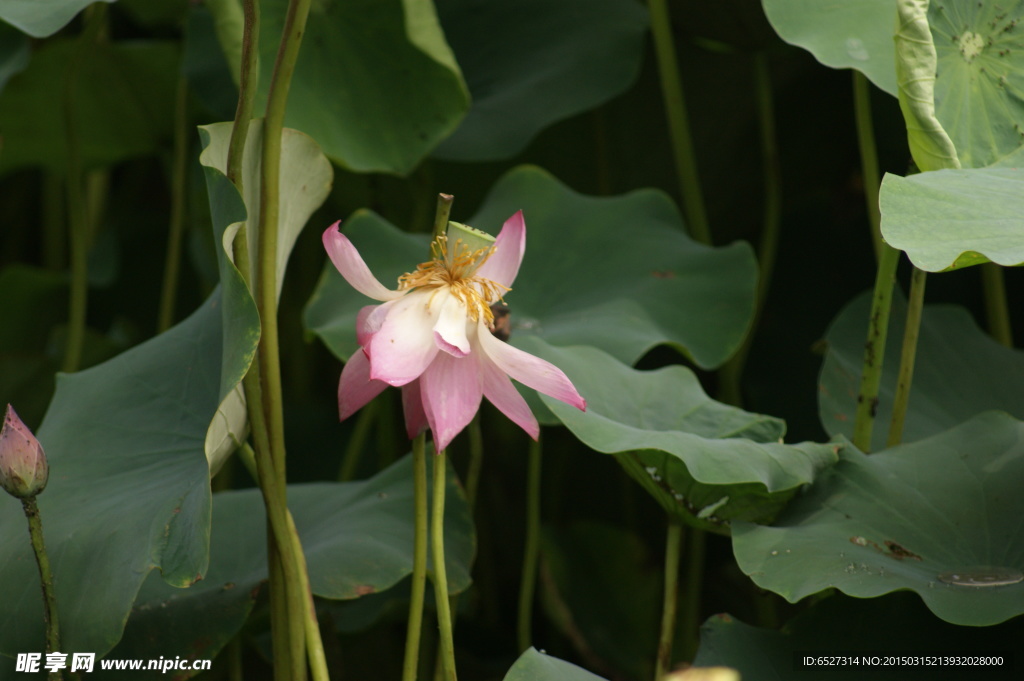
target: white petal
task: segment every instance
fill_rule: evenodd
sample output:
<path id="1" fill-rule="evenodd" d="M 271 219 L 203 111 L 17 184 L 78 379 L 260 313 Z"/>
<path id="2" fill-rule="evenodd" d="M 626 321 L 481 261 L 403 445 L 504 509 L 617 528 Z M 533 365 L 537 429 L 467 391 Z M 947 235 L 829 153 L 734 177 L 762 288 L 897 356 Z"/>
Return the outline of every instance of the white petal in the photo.
<path id="1" fill-rule="evenodd" d="M 438 347 L 454 357 L 461 358 L 469 354 L 471 350 L 466 331 L 468 318 L 466 306 L 457 298 L 446 291 L 437 291 L 431 305 L 438 310 L 437 322 L 433 328 L 435 336 L 435 341 Z"/>
<path id="2" fill-rule="evenodd" d="M 438 353 L 433 330 L 435 323 L 429 304 L 430 292 L 414 291 L 386 306 L 386 316 L 379 329 L 372 336 L 368 349 L 371 360 L 371 378 L 396 386 L 402 386 L 419 377 Z"/>

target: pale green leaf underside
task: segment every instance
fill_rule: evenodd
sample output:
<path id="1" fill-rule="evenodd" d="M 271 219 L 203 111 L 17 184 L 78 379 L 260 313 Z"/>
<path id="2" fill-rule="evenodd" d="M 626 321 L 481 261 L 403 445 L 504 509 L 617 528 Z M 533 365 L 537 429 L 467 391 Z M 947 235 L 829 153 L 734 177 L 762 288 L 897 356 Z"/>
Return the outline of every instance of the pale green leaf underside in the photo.
<path id="1" fill-rule="evenodd" d="M 1009 168 L 987 168 L 964 170 L 945 170 L 921 174 L 905 178 L 889 174 L 883 179 L 880 193 L 881 225 L 883 237 L 892 247 L 905 251 L 918 268 L 931 272 L 937 272 L 965 267 L 990 260 L 1004 266 L 1024 264 L 1024 170 Z"/>

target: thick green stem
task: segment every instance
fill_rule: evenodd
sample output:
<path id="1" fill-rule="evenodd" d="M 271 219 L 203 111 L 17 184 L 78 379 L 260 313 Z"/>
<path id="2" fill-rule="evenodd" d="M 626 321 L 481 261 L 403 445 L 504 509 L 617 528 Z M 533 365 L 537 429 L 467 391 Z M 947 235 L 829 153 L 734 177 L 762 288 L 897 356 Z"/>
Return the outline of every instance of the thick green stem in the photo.
<path id="1" fill-rule="evenodd" d="M 483 436 L 480 421 L 479 410 L 470 423 L 468 428 L 469 438 L 469 462 L 466 477 L 466 494 L 469 507 L 473 511 L 477 499 L 483 460 Z"/>
<path id="2" fill-rule="evenodd" d="M 445 561 L 444 538 L 444 518 L 446 483 L 446 453 L 443 449 L 433 459 L 433 493 L 431 519 L 431 532 L 433 567 L 433 581 L 440 636 L 440 653 L 442 657 L 445 681 L 457 681 L 455 662 L 452 617 L 450 605 Z"/>
<path id="3" fill-rule="evenodd" d="M 519 595 L 517 637 L 518 648 L 521 653 L 529 648 L 532 642 L 531 627 L 539 556 L 540 536 L 541 476 L 541 444 L 539 440 L 530 443 L 528 455 L 528 466 L 526 492 L 526 527 L 520 591 Z"/>
<path id="4" fill-rule="evenodd" d="M 912 274 L 904 334 L 902 342 L 900 365 L 887 443 L 891 447 L 901 442 L 912 382 L 925 293 L 926 273 L 915 267 Z"/>
<path id="5" fill-rule="evenodd" d="M 665 548 L 663 599 L 660 633 L 656 660 L 654 681 L 660 681 L 667 673 L 671 664 L 673 641 L 674 641 L 678 599 L 678 580 L 683 530 L 682 524 L 669 516 Z"/>
<path id="6" fill-rule="evenodd" d="M 285 587 L 288 600 L 289 640 L 293 660 L 291 681 L 304 680 L 306 670 L 304 657 L 308 643 L 319 644 L 319 637 L 311 643 L 306 636 L 304 613 L 308 612 L 302 585 L 299 541 L 290 531 L 287 520 L 286 464 L 283 405 L 279 348 L 277 290 L 277 262 L 280 202 L 280 179 L 283 126 L 288 95 L 310 7 L 310 0 L 291 0 L 286 13 L 282 36 L 270 84 L 263 133 L 257 263 L 256 302 L 261 321 L 261 339 L 257 354 L 261 399 L 257 406 L 263 411 L 269 448 L 267 457 L 257 448 L 262 490 L 279 548 L 286 581 Z M 311 661 L 322 656 L 322 650 L 309 654 Z"/>
<path id="7" fill-rule="evenodd" d="M 251 120 L 258 80 L 258 42 L 260 13 L 258 0 L 243 0 L 244 27 L 243 34 L 239 97 L 229 146 L 226 176 L 241 191 L 241 171 L 244 149 Z"/>
<path id="8" fill-rule="evenodd" d="M 377 418 L 380 403 L 372 401 L 361 410 L 355 422 L 352 434 L 347 443 L 339 471 L 338 480 L 342 482 L 353 480 L 357 471 L 363 450 L 370 431 Z"/>
<path id="9" fill-rule="evenodd" d="M 45 545 L 42 524 L 36 498 L 32 496 L 22 500 L 23 509 L 28 522 L 31 543 L 38 567 L 44 603 L 44 620 L 46 628 L 46 653 L 61 651 L 59 618 L 50 564 Z M 60 679 L 60 672 L 51 672 L 49 678 L 54 679 Z"/>
<path id="10" fill-rule="evenodd" d="M 1002 267 L 994 263 L 985 263 L 981 267 L 987 321 L 989 332 L 996 341 L 1007 347 L 1013 347 L 1012 327 L 1009 314 L 1003 271 Z"/>
<path id="11" fill-rule="evenodd" d="M 171 183 L 171 200 L 169 226 L 162 290 L 158 317 L 157 332 L 161 333 L 171 327 L 173 323 L 180 269 L 182 241 L 184 231 L 187 175 L 188 125 L 187 105 L 188 99 L 188 89 L 187 80 L 183 77 L 179 77 L 176 95 L 174 137 L 170 175 Z"/>
<path id="12" fill-rule="evenodd" d="M 854 69 L 853 74 L 854 108 L 866 205 L 876 259 L 881 260 L 884 245 L 880 230 L 879 190 L 880 184 L 880 174 L 872 120 L 870 98 L 870 88 L 867 78 L 860 72 Z"/>
<path id="13" fill-rule="evenodd" d="M 329 681 L 329 675 L 315 606 L 315 602 L 310 585 L 306 560 L 302 548 L 297 529 L 290 511 L 286 510 L 288 526 L 288 534 L 293 543 L 293 550 L 297 558 L 300 588 L 304 596 L 304 604 L 303 613 L 306 647 L 309 665 L 313 681 Z"/>
<path id="14" fill-rule="evenodd" d="M 690 528 L 687 540 L 686 580 L 683 587 L 683 598 L 681 618 L 683 635 L 683 645 L 682 658 L 687 661 L 692 661 L 696 655 L 699 641 L 700 612 L 701 598 L 703 587 L 705 556 L 706 532 L 696 528 Z"/>
<path id="15" fill-rule="evenodd" d="M 883 243 L 881 258 L 878 265 L 870 315 L 854 428 L 853 444 L 863 452 L 870 452 L 875 416 L 877 411 L 879 390 L 881 379 L 896 271 L 901 252 Z"/>
<path id="16" fill-rule="evenodd" d="M 757 93 L 764 201 L 762 229 L 758 255 L 759 273 L 758 286 L 750 329 L 743 343 L 727 364 L 723 366 L 720 375 L 719 400 L 738 406 L 742 404 L 741 378 L 763 311 L 770 286 L 778 251 L 782 203 L 781 178 L 770 73 L 767 56 L 760 52 L 755 57 L 755 78 Z"/>
<path id="17" fill-rule="evenodd" d="M 427 568 L 428 522 L 428 496 L 425 445 L 425 435 L 421 434 L 414 439 L 412 449 L 414 473 L 414 551 L 411 593 L 402 681 L 416 681 L 418 668 Z"/>
<path id="18" fill-rule="evenodd" d="M 700 186 L 688 117 L 666 0 L 649 0 L 651 27 L 666 115 L 683 206 L 689 231 L 692 237 L 701 243 L 711 244 L 711 235 Z"/>

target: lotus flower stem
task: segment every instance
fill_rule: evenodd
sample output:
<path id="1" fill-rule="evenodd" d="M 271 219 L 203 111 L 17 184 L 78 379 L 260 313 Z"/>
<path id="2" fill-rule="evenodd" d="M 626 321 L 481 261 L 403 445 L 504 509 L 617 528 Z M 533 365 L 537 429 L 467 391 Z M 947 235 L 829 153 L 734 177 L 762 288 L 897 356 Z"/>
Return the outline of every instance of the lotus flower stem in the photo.
<path id="1" fill-rule="evenodd" d="M 35 495 L 21 500 L 28 523 L 31 543 L 39 571 L 44 603 L 44 615 L 46 627 L 46 653 L 61 651 L 59 618 L 53 584 L 53 579 L 49 560 L 44 541 L 42 524 Z M 60 672 L 51 672 L 50 679 L 60 679 Z"/>
<path id="2" fill-rule="evenodd" d="M 996 341 L 1007 347 L 1013 347 L 1012 327 L 1010 322 L 1007 299 L 1002 267 L 994 263 L 983 263 L 981 267 L 986 313 L 988 322 L 989 332 Z"/>
<path id="3" fill-rule="evenodd" d="M 157 326 L 158 333 L 165 331 L 173 325 L 178 286 L 186 206 L 186 189 L 188 165 L 188 142 L 189 138 L 187 105 L 188 101 L 188 85 L 185 77 L 179 76 L 176 91 L 173 150 L 171 168 L 171 204 L 165 264 Z"/>
<path id="4" fill-rule="evenodd" d="M 867 212 L 869 218 L 873 245 L 875 250 L 876 260 L 881 260 L 883 245 L 880 229 L 879 190 L 880 184 L 878 159 L 871 113 L 870 88 L 867 78 L 859 71 L 853 69 L 854 110 Z"/>
<path id="5" fill-rule="evenodd" d="M 891 447 L 901 442 L 912 381 L 924 299 L 926 279 L 926 272 L 915 267 L 912 274 L 904 334 L 902 344 L 900 365 L 887 443 Z"/>
<path id="6" fill-rule="evenodd" d="M 541 479 L 541 445 L 539 439 L 529 444 L 526 495 L 526 526 L 521 581 L 518 606 L 517 633 L 517 643 L 520 653 L 526 650 L 532 645 L 532 633 L 531 628 L 539 555 L 540 533 Z"/>
<path id="7" fill-rule="evenodd" d="M 692 661 L 696 654 L 699 642 L 700 604 L 703 585 L 705 558 L 706 532 L 697 528 L 690 528 L 687 539 L 686 578 L 683 588 L 682 611 L 681 617 L 684 637 L 684 648 L 682 652 L 683 660 Z"/>
<path id="8" fill-rule="evenodd" d="M 479 411 L 468 426 L 469 442 L 469 463 L 466 478 L 466 494 L 469 507 L 472 511 L 475 507 L 483 461 L 483 439 Z"/>
<path id="9" fill-rule="evenodd" d="M 421 434 L 413 440 L 412 450 L 414 474 L 414 551 L 411 593 L 402 681 L 415 681 L 418 669 L 427 566 L 428 524 L 428 504 L 425 444 L 425 434 Z"/>
<path id="10" fill-rule="evenodd" d="M 853 437 L 853 444 L 863 452 L 870 452 L 886 343 L 896 271 L 900 258 L 901 252 L 883 243 L 882 256 L 879 262 L 876 276 L 861 378 Z"/>
<path id="11" fill-rule="evenodd" d="M 306 596 L 303 600 L 303 616 L 307 656 L 313 681 L 329 681 L 329 675 L 313 597 L 309 580 L 307 564 L 302 548 L 297 529 L 290 511 L 286 509 L 288 528 L 288 534 L 293 544 L 293 549 L 298 565 L 298 576 L 301 591 Z"/>
<path id="12" fill-rule="evenodd" d="M 287 614 L 292 671 L 290 681 L 305 679 L 305 652 L 314 664 L 324 654 L 318 636 L 312 642 L 306 634 L 311 595 L 301 586 L 309 579 L 298 574 L 301 570 L 301 544 L 288 523 L 283 405 L 278 334 L 277 283 L 277 262 L 280 198 L 280 177 L 283 125 L 288 95 L 311 4 L 310 0 L 290 0 L 269 88 L 263 132 L 257 263 L 256 300 L 262 327 L 257 361 L 261 400 L 251 411 L 263 409 L 269 450 L 264 455 L 257 446 L 257 461 L 260 465 L 261 486 L 284 570 L 285 583 L 281 585 L 287 595 Z"/>
<path id="13" fill-rule="evenodd" d="M 720 371 L 720 381 L 719 400 L 739 407 L 742 403 L 741 379 L 769 291 L 778 249 L 782 207 L 781 177 L 770 72 L 766 53 L 755 54 L 754 69 L 757 93 L 764 200 L 762 229 L 758 253 L 759 278 L 751 327 L 739 349 Z"/>
<path id="14" fill-rule="evenodd" d="M 440 636 L 440 653 L 442 657 L 445 681 L 456 681 L 457 677 L 455 664 L 452 617 L 450 605 L 445 561 L 444 538 L 444 517 L 446 485 L 446 451 L 442 450 L 433 458 L 433 492 L 431 520 L 431 531 L 433 562 L 433 581 Z"/>
<path id="15" fill-rule="evenodd" d="M 243 0 L 244 27 L 243 32 L 241 62 L 239 78 L 239 95 L 229 147 L 226 169 L 226 176 L 241 192 L 241 167 L 244 149 L 248 134 L 258 82 L 258 45 L 260 10 L 258 0 Z"/>
<path id="16" fill-rule="evenodd" d="M 346 446 L 338 476 L 338 480 L 342 482 L 354 480 L 364 447 L 370 431 L 378 416 L 379 406 L 378 402 L 371 402 L 361 412 L 354 425 L 353 431 Z"/>
<path id="17" fill-rule="evenodd" d="M 691 237 L 704 244 L 711 244 L 711 235 L 700 186 L 688 116 L 666 0 L 649 0 L 652 33 L 660 77 L 663 98 L 686 221 Z"/>
<path id="18" fill-rule="evenodd" d="M 678 593 L 678 582 L 683 530 L 683 525 L 669 514 L 665 548 L 663 601 L 659 640 L 656 660 L 654 681 L 661 681 L 670 668 L 677 615 Z"/>

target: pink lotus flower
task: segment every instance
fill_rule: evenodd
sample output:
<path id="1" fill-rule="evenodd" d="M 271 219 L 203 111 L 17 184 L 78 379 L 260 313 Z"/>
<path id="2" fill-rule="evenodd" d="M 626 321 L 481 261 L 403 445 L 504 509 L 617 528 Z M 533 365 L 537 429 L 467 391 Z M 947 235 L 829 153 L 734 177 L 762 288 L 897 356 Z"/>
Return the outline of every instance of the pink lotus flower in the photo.
<path id="1" fill-rule="evenodd" d="M 350 285 L 363 294 L 384 304 L 364 307 L 357 317 L 357 338 L 362 351 L 354 353 L 344 366 L 339 385 L 339 415 L 343 421 L 390 385 L 401 386 L 407 431 L 411 439 L 429 427 L 433 433 L 436 451 L 443 451 L 476 414 L 483 396 L 536 440 L 540 430 L 536 419 L 510 379 L 584 410 L 586 403 L 563 372 L 553 365 L 505 343 L 492 334 L 494 319 L 491 306 L 511 288 L 525 251 L 525 225 L 521 211 L 507 220 L 492 246 L 471 252 L 459 239 L 450 248 L 444 235 L 431 244 L 434 258 L 399 278 L 398 290 L 389 290 L 377 281 L 349 239 L 333 224 L 323 233 L 323 243 L 334 265 Z"/>

